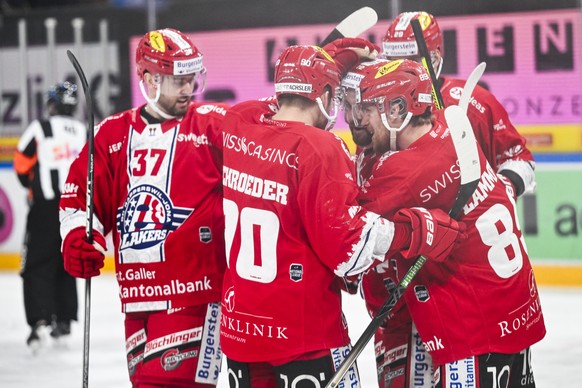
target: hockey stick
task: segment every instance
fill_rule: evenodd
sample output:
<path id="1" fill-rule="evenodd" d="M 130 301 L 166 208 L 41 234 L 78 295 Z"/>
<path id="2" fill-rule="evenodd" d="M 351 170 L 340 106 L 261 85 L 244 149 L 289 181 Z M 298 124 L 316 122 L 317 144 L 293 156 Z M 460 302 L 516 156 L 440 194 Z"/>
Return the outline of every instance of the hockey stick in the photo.
<path id="1" fill-rule="evenodd" d="M 370 7 L 362 7 L 343 19 L 323 41 L 318 45 L 322 47 L 336 39 L 347 37 L 356 37 L 366 31 L 377 23 L 378 16 L 375 10 Z"/>
<path id="2" fill-rule="evenodd" d="M 453 218 L 457 218 L 465 205 L 475 190 L 479 182 L 481 172 L 477 145 L 472 127 L 463 109 L 456 105 L 445 108 L 445 116 L 451 135 L 460 168 L 461 178 L 461 185 L 455 201 L 449 214 Z M 325 388 L 335 388 L 340 384 L 344 376 L 354 363 L 376 331 L 388 317 L 392 309 L 403 295 L 410 283 L 418 273 L 427 260 L 425 256 L 419 256 L 409 269 L 377 313 L 372 319 L 347 356 L 340 365 L 335 373 L 327 384 Z M 471 78 L 471 83 L 467 82 L 470 86 L 473 81 Z"/>
<path id="3" fill-rule="evenodd" d="M 433 102 L 437 110 L 443 109 L 444 105 L 441 93 L 438 84 L 436 75 L 434 71 L 426 43 L 422 31 L 419 20 L 414 18 L 410 23 L 414 33 L 415 39 L 417 44 L 418 52 L 420 56 L 422 65 L 428 73 L 431 79 L 432 83 L 432 90 Z"/>
<path id="4" fill-rule="evenodd" d="M 468 107 L 472 93 L 477 84 L 484 72 L 486 67 L 486 62 L 481 62 L 472 72 L 467 79 L 464 87 L 462 93 L 458 106 L 465 112 L 467 112 Z"/>
<path id="5" fill-rule="evenodd" d="M 87 137 L 88 164 L 87 169 L 86 202 L 86 218 L 85 233 L 87 242 L 93 244 L 93 224 L 92 226 L 94 207 L 93 199 L 94 189 L 94 127 L 93 104 L 90 89 L 85 75 L 78 61 L 71 51 L 67 49 L 67 55 L 78 75 L 84 91 L 86 102 L 88 120 Z M 83 366 L 83 387 L 88 388 L 89 357 L 90 331 L 91 293 L 91 277 L 85 280 L 85 301 L 84 324 Z"/>

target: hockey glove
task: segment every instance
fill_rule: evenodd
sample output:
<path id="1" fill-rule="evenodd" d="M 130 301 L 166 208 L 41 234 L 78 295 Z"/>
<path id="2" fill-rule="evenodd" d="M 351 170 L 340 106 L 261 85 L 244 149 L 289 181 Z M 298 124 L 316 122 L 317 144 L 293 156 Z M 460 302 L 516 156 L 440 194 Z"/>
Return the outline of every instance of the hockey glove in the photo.
<path id="1" fill-rule="evenodd" d="M 364 39 L 358 38 L 340 38 L 329 43 L 322 48 L 335 60 L 342 77 L 344 76 L 361 62 L 376 59 L 379 49 L 376 45 Z"/>
<path id="2" fill-rule="evenodd" d="M 100 274 L 100 270 L 104 265 L 104 256 L 106 243 L 102 234 L 97 231 L 93 230 L 93 236 L 94 244 L 89 244 L 86 240 L 84 227 L 77 227 L 69 232 L 66 236 L 62 246 L 62 250 L 65 270 L 72 276 L 86 279 Z"/>
<path id="3" fill-rule="evenodd" d="M 412 230 L 410 245 L 408 248 L 401 251 L 402 255 L 406 258 L 412 258 L 422 255 L 431 260 L 439 262 L 444 261 L 457 244 L 466 238 L 465 229 L 465 224 L 457 221 L 449 217 L 446 213 L 439 209 L 434 209 L 430 210 L 418 208 L 402 209 L 397 212 L 394 218 L 394 223 L 407 223 L 411 226 Z"/>

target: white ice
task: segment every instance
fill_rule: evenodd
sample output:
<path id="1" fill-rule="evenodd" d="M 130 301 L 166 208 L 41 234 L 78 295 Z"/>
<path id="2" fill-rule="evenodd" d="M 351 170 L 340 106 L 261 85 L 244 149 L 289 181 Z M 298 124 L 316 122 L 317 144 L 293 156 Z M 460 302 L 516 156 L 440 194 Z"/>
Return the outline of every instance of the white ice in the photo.
<path id="1" fill-rule="evenodd" d="M 83 350 L 84 281 L 78 281 L 80 307 L 79 312 L 80 321 L 73 325 L 73 332 L 67 347 L 50 344 L 34 357 L 25 344 L 29 329 L 26 324 L 22 299 L 22 281 L 16 272 L 0 272 L 0 346 L 0 388 L 28 388 L 32 387 L 55 388 L 82 387 Z M 540 292 L 548 333 L 545 339 L 533 347 L 532 362 L 538 388 L 565 388 L 582 387 L 582 331 L 580 327 L 582 320 L 582 288 L 557 288 L 541 287 Z M 91 325 L 91 335 L 89 365 L 89 387 L 112 388 L 130 387 L 125 363 L 122 319 L 115 280 L 112 275 L 104 275 L 92 280 Z M 346 296 L 345 301 L 345 311 L 350 327 L 350 335 L 354 343 L 370 321 L 359 296 Z M 364 388 L 376 386 L 373 350 L 370 343 L 357 360 Z M 223 388 L 228 387 L 224 366 L 218 386 Z"/>

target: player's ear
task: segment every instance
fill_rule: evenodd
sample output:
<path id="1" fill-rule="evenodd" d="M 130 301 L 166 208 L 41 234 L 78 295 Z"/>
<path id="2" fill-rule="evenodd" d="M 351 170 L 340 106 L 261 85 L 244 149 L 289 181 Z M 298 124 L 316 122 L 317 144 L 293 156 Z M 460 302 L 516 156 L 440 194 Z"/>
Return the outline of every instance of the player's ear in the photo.
<path id="1" fill-rule="evenodd" d="M 322 93 L 321 98 L 323 103 L 326 108 L 326 109 L 330 107 L 330 105 L 332 102 L 332 93 L 329 87 L 327 87 L 324 89 L 324 93 Z"/>
<path id="2" fill-rule="evenodd" d="M 143 81 L 146 88 L 147 94 L 151 97 L 155 96 L 157 88 L 159 86 L 156 80 L 155 76 L 148 72 L 145 72 L 143 76 Z"/>
<path id="3" fill-rule="evenodd" d="M 147 72 L 145 72 L 143 78 L 144 78 L 144 82 L 148 88 L 148 91 L 150 88 L 155 89 L 157 86 L 154 77 L 151 73 Z"/>

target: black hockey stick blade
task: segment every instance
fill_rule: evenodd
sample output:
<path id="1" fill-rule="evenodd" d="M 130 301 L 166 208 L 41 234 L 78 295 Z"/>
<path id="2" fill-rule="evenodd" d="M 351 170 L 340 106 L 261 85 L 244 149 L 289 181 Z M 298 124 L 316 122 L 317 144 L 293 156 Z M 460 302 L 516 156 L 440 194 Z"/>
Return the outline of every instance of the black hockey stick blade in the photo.
<path id="1" fill-rule="evenodd" d="M 356 37 L 363 33 L 375 25 L 378 20 L 378 16 L 375 10 L 366 6 L 355 11 L 342 20 L 334 29 L 318 46 L 322 47 L 334 40 L 346 37 Z"/>
<path id="2" fill-rule="evenodd" d="M 85 231 L 86 239 L 89 243 L 93 243 L 93 228 L 92 224 L 94 204 L 93 202 L 94 182 L 94 128 L 93 105 L 91 93 L 87 79 L 77 59 L 71 51 L 67 49 L 67 56 L 75 69 L 82 85 L 86 101 L 87 115 L 87 153 L 88 157 L 87 176 L 86 199 L 86 220 Z M 83 363 L 82 384 L 82 388 L 88 388 L 89 384 L 89 359 L 90 337 L 91 288 L 91 277 L 85 280 L 85 300 L 84 323 Z"/>
<path id="3" fill-rule="evenodd" d="M 419 56 L 420 54 L 422 65 L 428 73 L 431 79 L 432 85 L 432 89 L 433 103 L 438 110 L 443 109 L 444 105 L 438 84 L 438 80 L 434 71 L 426 43 L 422 32 L 422 28 L 418 19 L 414 19 L 410 21 L 414 34 L 417 45 Z"/>

